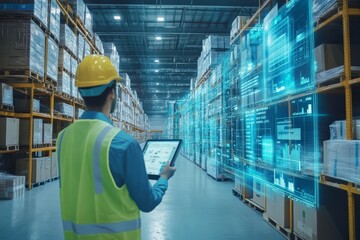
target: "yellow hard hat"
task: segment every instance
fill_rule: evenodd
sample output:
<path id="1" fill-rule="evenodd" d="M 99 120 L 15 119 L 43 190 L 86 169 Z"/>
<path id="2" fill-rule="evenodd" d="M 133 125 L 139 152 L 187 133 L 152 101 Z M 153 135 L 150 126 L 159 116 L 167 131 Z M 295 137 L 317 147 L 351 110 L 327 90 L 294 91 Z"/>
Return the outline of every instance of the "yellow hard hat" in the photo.
<path id="1" fill-rule="evenodd" d="M 86 94 L 86 90 L 87 89 L 90 90 L 95 87 L 99 87 L 105 90 L 106 86 L 114 81 L 118 81 L 122 80 L 119 75 L 116 69 L 109 58 L 105 56 L 92 54 L 85 57 L 82 61 L 77 67 L 75 84 L 79 89 L 80 93 L 85 96 L 90 94 Z M 95 95 L 93 93 L 89 95 Z M 81 89 L 82 88 L 86 88 L 86 89 Z"/>

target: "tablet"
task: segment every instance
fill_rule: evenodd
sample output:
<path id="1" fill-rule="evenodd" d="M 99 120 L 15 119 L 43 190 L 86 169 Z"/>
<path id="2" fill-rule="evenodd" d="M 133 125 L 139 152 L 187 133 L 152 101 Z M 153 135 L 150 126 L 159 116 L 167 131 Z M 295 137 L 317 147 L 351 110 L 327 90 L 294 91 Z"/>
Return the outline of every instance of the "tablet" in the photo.
<path id="1" fill-rule="evenodd" d="M 177 156 L 179 152 L 182 140 L 177 139 L 171 140 L 165 139 L 167 140 L 148 140 L 143 148 L 143 152 L 145 163 L 146 168 L 149 179 L 153 179 L 157 180 L 160 176 L 161 170 L 163 165 L 165 165 L 169 160 L 170 166 L 174 166 Z"/>

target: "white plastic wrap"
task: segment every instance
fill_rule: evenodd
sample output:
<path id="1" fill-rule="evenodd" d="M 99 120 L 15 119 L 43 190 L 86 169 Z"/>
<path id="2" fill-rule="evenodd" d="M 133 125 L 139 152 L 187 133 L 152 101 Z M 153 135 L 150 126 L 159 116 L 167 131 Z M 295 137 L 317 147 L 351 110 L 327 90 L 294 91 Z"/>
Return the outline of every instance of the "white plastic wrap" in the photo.
<path id="1" fill-rule="evenodd" d="M 47 66 L 47 76 L 56 81 L 57 81 L 58 73 L 58 66 L 59 52 L 59 48 L 58 46 L 52 39 L 48 38 L 48 47 Z"/>
<path id="2" fill-rule="evenodd" d="M 77 60 L 72 57 L 69 59 L 71 59 L 70 72 L 74 77 L 76 74 L 78 64 Z"/>
<path id="3" fill-rule="evenodd" d="M 53 130 L 52 129 L 52 124 L 44 123 L 43 130 L 43 143 L 46 144 L 51 144 L 52 142 L 52 134 Z"/>
<path id="4" fill-rule="evenodd" d="M 360 183 L 360 175 L 359 156 L 359 152 L 360 140 L 328 140 L 324 142 L 324 174 L 330 176 L 347 180 L 351 182 Z"/>
<path id="5" fill-rule="evenodd" d="M 344 66 L 340 66 L 321 72 L 317 73 L 315 78 L 317 83 L 322 83 L 336 78 L 340 78 L 344 73 Z M 360 66 L 351 66 L 351 71 L 353 72 L 360 73 Z"/>
<path id="6" fill-rule="evenodd" d="M 120 60 L 119 55 L 117 51 L 116 46 L 112 43 L 104 43 L 104 54 L 109 57 L 112 62 L 117 70 L 118 72 L 119 70 L 119 66 Z"/>
<path id="7" fill-rule="evenodd" d="M 49 30 L 54 36 L 57 40 L 60 40 L 60 18 L 61 10 L 56 0 L 51 0 L 50 2 L 50 6 L 49 25 Z"/>
<path id="8" fill-rule="evenodd" d="M 90 55 L 91 53 L 91 49 L 90 44 L 86 41 L 85 40 L 84 47 L 84 57 Z"/>
<path id="9" fill-rule="evenodd" d="M 77 53 L 77 40 L 76 36 L 69 26 L 65 24 L 61 24 L 60 33 L 60 43 L 66 47 L 70 50 L 72 54 L 76 55 Z"/>
<path id="10" fill-rule="evenodd" d="M 79 35 L 78 33 L 77 38 L 77 55 L 78 59 L 82 60 L 84 56 L 85 40 L 80 33 Z"/>
<path id="11" fill-rule="evenodd" d="M 347 139 L 346 134 L 346 120 L 340 120 L 342 121 L 336 121 L 334 122 L 329 126 L 330 130 L 330 139 L 333 140 L 343 140 Z M 355 134 L 355 121 L 353 121 L 353 128 L 352 130 L 354 136 Z"/>
<path id="12" fill-rule="evenodd" d="M 95 44 L 100 53 L 100 54 L 104 54 L 104 49 L 102 41 L 99 36 L 95 33 L 94 35 L 95 39 Z"/>
<path id="13" fill-rule="evenodd" d="M 71 79 L 71 96 L 75 97 L 73 98 L 78 98 L 78 89 L 75 84 L 75 79 Z"/>
<path id="14" fill-rule="evenodd" d="M 68 0 L 68 2 L 70 5 L 75 14 L 78 16 L 82 23 L 84 23 L 85 19 L 85 4 L 83 0 Z"/>
<path id="15" fill-rule="evenodd" d="M 62 69 L 64 69 L 68 71 L 69 73 L 71 70 L 71 58 L 70 54 L 65 50 L 66 49 L 60 48 L 59 55 L 59 67 Z"/>
<path id="16" fill-rule="evenodd" d="M 62 92 L 71 95 L 71 79 L 69 75 L 65 72 L 61 71 L 63 72 L 59 72 L 58 79 L 58 86 L 57 88 L 59 92 Z"/>
<path id="17" fill-rule="evenodd" d="M 89 7 L 85 6 L 85 27 L 92 36 L 93 34 L 93 19 L 92 14 L 88 8 Z"/>
<path id="18" fill-rule="evenodd" d="M 55 110 L 69 117 L 74 117 L 74 111 L 73 106 L 65 103 L 56 103 L 55 108 Z"/>
<path id="19" fill-rule="evenodd" d="M 13 106 L 13 90 L 12 86 L 2 83 L 0 83 L 0 105 Z"/>

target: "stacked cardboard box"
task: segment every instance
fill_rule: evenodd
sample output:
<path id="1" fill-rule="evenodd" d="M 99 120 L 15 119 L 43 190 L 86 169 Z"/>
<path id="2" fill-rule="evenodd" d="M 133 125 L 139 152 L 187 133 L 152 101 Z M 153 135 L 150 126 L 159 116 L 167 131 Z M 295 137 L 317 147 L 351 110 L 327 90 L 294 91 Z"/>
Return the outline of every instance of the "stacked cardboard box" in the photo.
<path id="1" fill-rule="evenodd" d="M 104 49 L 103 44 L 99 36 L 97 36 L 99 35 L 95 33 L 94 36 L 95 41 L 95 45 L 99 51 L 101 53 L 99 54 L 104 54 Z"/>
<path id="2" fill-rule="evenodd" d="M 360 183 L 360 177 L 359 154 L 360 140 L 328 140 L 324 142 L 323 148 L 324 150 L 324 174 L 330 176 L 347 180 L 351 182 Z"/>
<path id="3" fill-rule="evenodd" d="M 104 54 L 109 57 L 112 62 L 117 70 L 117 73 L 119 70 L 119 66 L 120 60 L 119 55 L 117 51 L 116 46 L 112 43 L 105 43 L 103 44 L 104 48 Z"/>
<path id="4" fill-rule="evenodd" d="M 50 168 L 49 168 L 51 161 L 50 157 L 42 157 L 40 158 L 33 158 L 32 161 L 32 176 L 31 183 L 37 183 L 42 182 L 50 178 L 49 176 Z M 17 175 L 21 175 L 26 177 L 26 183 L 28 183 L 29 162 L 29 159 L 16 159 L 16 173 Z"/>
<path id="5" fill-rule="evenodd" d="M 76 74 L 78 63 L 76 59 L 72 57 L 69 59 L 71 59 L 70 72 L 72 75 L 73 76 L 77 75 Z"/>
<path id="6" fill-rule="evenodd" d="M 0 118 L 0 146 L 12 146 L 19 145 L 19 119 L 13 118 Z"/>
<path id="7" fill-rule="evenodd" d="M 17 14 L 26 15 L 32 15 L 39 20 L 46 28 L 48 25 L 48 0 L 17 0 L 13 1 L 9 0 L 1 0 L 0 3 L 3 3 L 0 9 L 2 11 L 8 12 L 9 13 L 16 12 Z"/>
<path id="8" fill-rule="evenodd" d="M 84 56 L 85 40 L 81 34 L 78 34 L 77 37 L 77 58 L 81 60 L 82 60 Z"/>
<path id="9" fill-rule="evenodd" d="M 313 18 L 315 22 L 319 20 L 321 18 L 325 16 L 332 11 L 342 7 L 343 0 L 313 0 Z M 348 0 L 348 3 L 349 7 L 359 7 L 359 1 L 355 0 Z M 326 17 L 331 17 L 329 16 L 328 16 Z"/>
<path id="10" fill-rule="evenodd" d="M 91 13 L 88 7 L 86 5 L 85 8 L 85 27 L 92 37 L 93 33 L 93 18 Z"/>
<path id="11" fill-rule="evenodd" d="M 0 173 L 0 199 L 13 199 L 19 197 L 23 195 L 25 190 L 25 177 L 23 176 L 17 176 L 4 173 Z"/>
<path id="12" fill-rule="evenodd" d="M 55 108 L 55 110 L 69 117 L 74 117 L 74 111 L 73 106 L 65 103 L 56 103 Z"/>
<path id="13" fill-rule="evenodd" d="M 75 79 L 71 79 L 71 96 L 75 97 L 73 98 L 78 98 L 78 89 L 75 84 Z"/>
<path id="14" fill-rule="evenodd" d="M 252 200 L 261 207 L 264 208 L 265 208 L 265 185 L 264 180 L 259 179 L 255 178 L 253 180 L 253 196 Z"/>
<path id="15" fill-rule="evenodd" d="M 71 79 L 68 73 L 67 73 L 63 71 L 59 71 L 58 80 L 58 85 L 57 89 L 60 93 L 61 92 L 71 95 Z"/>
<path id="16" fill-rule="evenodd" d="M 70 5 L 75 14 L 78 16 L 82 23 L 86 22 L 85 21 L 85 4 L 83 0 L 68 0 L 68 2 Z"/>
<path id="17" fill-rule="evenodd" d="M 49 76 L 52 80 L 57 81 L 58 75 L 58 63 L 59 53 L 59 49 L 58 45 L 51 39 L 49 38 L 47 39 L 48 43 L 47 62 L 47 76 Z"/>
<path id="18" fill-rule="evenodd" d="M 59 66 L 60 69 L 64 69 L 68 72 L 70 73 L 71 71 L 71 57 L 69 53 L 65 49 L 61 48 L 60 49 L 59 54 L 59 58 L 58 62 Z"/>
<path id="19" fill-rule="evenodd" d="M 0 39 L 0 50 L 1 54 L 0 63 L 0 68 L 10 70 L 30 70 L 42 77 L 44 76 L 44 63 L 45 35 L 42 29 L 35 23 L 31 20 L 16 19 L 18 20 L 1 19 L 0 31 L 4 34 Z"/>
<path id="20" fill-rule="evenodd" d="M 44 123 L 43 130 L 43 143 L 46 144 L 51 144 L 52 142 L 52 135 L 53 131 L 52 124 Z"/>
<path id="21" fill-rule="evenodd" d="M 55 38 L 55 39 L 59 41 L 60 37 L 60 24 L 61 10 L 56 0 L 50 0 L 49 5 L 49 11 L 48 26 L 49 30 L 53 35 Z"/>
<path id="22" fill-rule="evenodd" d="M 84 51 L 84 57 L 87 56 L 91 54 L 91 48 L 90 44 L 86 41 L 85 40 Z"/>
<path id="23" fill-rule="evenodd" d="M 32 133 L 33 138 L 32 139 L 33 145 L 39 145 L 43 144 L 43 120 L 41 119 L 34 118 L 33 121 L 33 135 Z M 20 145 L 24 145 L 27 146 L 29 145 L 30 133 L 30 120 L 28 119 L 20 119 L 20 133 L 21 131 Z"/>
<path id="24" fill-rule="evenodd" d="M 60 31 L 60 44 L 61 44 L 66 47 L 72 54 L 76 56 L 77 52 L 77 40 L 76 36 L 69 26 L 65 24 L 61 24 Z"/>
<path id="25" fill-rule="evenodd" d="M 13 90 L 12 86 L 2 83 L 0 83 L 0 105 L 13 106 Z"/>
<path id="26" fill-rule="evenodd" d="M 75 118 L 79 119 L 82 115 L 84 112 L 84 110 L 80 108 L 76 108 Z"/>
<path id="27" fill-rule="evenodd" d="M 14 107 L 16 112 L 21 113 L 29 113 L 30 111 L 30 99 L 17 99 L 13 102 L 15 103 Z M 33 99 L 33 112 L 40 112 L 40 101 L 37 99 Z"/>
<path id="28" fill-rule="evenodd" d="M 266 187 L 266 212 L 267 216 L 277 223 L 277 224 L 283 228 L 289 228 L 290 226 L 290 200 L 286 195 L 270 185 Z"/>
<path id="29" fill-rule="evenodd" d="M 237 16 L 233 22 L 232 21 L 232 25 L 230 33 L 230 39 L 232 39 L 236 37 L 236 36 L 239 32 L 244 26 L 250 18 L 249 16 Z"/>
<path id="30" fill-rule="evenodd" d="M 56 152 L 52 152 L 51 163 L 51 178 L 55 178 L 59 177 L 59 172 L 58 163 L 57 154 Z"/>

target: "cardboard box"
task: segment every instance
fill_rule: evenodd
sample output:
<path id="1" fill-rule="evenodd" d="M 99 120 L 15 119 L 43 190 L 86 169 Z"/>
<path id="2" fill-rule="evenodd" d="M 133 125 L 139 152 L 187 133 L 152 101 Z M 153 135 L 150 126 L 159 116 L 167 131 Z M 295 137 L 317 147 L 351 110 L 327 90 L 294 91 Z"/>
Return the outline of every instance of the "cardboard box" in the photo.
<path id="1" fill-rule="evenodd" d="M 58 163 L 57 154 L 56 152 L 52 152 L 51 163 L 51 176 L 52 178 L 56 178 L 59 177 L 59 172 Z"/>
<path id="2" fill-rule="evenodd" d="M 45 159 L 47 158 L 33 158 L 32 161 L 32 176 L 31 183 L 37 183 L 41 182 L 45 180 Z M 29 159 L 16 159 L 16 173 L 17 175 L 21 175 L 26 177 L 26 183 L 28 183 L 29 161 Z"/>
<path id="3" fill-rule="evenodd" d="M 13 118 L 0 118 L 0 146 L 10 146 L 19 145 L 19 119 Z"/>
<path id="4" fill-rule="evenodd" d="M 43 120 L 34 118 L 33 121 L 33 145 L 36 145 L 43 144 Z M 23 145 L 28 146 L 29 144 L 29 140 L 30 128 L 29 123 L 30 125 L 30 120 L 28 119 L 21 119 L 20 122 L 20 133 L 21 131 L 20 145 Z"/>
<path id="5" fill-rule="evenodd" d="M 65 103 L 56 103 L 55 108 L 55 110 L 69 117 L 74 117 L 74 110 L 73 106 Z"/>
<path id="6" fill-rule="evenodd" d="M 14 104 L 15 112 L 20 113 L 29 113 L 30 111 L 30 99 L 15 99 Z M 40 101 L 36 99 L 33 99 L 33 112 L 40 112 Z"/>
<path id="7" fill-rule="evenodd" d="M 264 208 L 265 208 L 265 186 L 263 181 L 259 179 L 255 179 L 254 177 L 253 184 L 253 196 L 252 200 L 261 207 Z"/>
<path id="8" fill-rule="evenodd" d="M 304 240 L 324 240 L 335 239 L 337 240 L 344 239 L 335 223 L 326 208 L 320 205 L 318 209 L 316 208 L 310 207 L 303 203 L 298 201 L 294 201 L 293 204 L 294 232 Z"/>
<path id="9" fill-rule="evenodd" d="M 267 186 L 266 189 L 266 214 L 274 221 L 280 226 L 284 228 L 289 228 L 290 226 L 290 200 L 286 195 L 275 188 L 271 186 Z"/>
<path id="10" fill-rule="evenodd" d="M 1 54 L 0 63 L 0 69 L 23 71 L 29 70 L 34 73 L 38 74 L 40 77 L 44 77 L 44 66 L 45 44 L 45 34 L 39 26 L 30 19 L 1 19 L 0 31 L 2 32 L 2 36 L 0 36 L 0 50 Z"/>
<path id="11" fill-rule="evenodd" d="M 57 88 L 59 92 L 65 93 L 69 95 L 71 95 L 71 79 L 69 74 L 63 71 L 59 71 L 58 74 L 58 88 Z"/>
<path id="12" fill-rule="evenodd" d="M 61 24 L 60 29 L 60 44 L 66 47 L 70 52 L 76 56 L 77 52 L 77 40 L 76 36 L 69 26 L 65 24 Z"/>
<path id="13" fill-rule="evenodd" d="M 13 90 L 12 86 L 2 83 L 0 83 L 0 105 L 13 106 Z"/>
<path id="14" fill-rule="evenodd" d="M 25 177 L 23 176 L 17 176 L 4 173 L 0 173 L 0 199 L 13 199 L 19 197 L 23 195 L 25 190 Z"/>
<path id="15" fill-rule="evenodd" d="M 57 81 L 58 77 L 58 64 L 59 52 L 59 48 L 57 44 L 50 38 L 47 38 L 48 43 L 48 47 L 47 66 L 47 76 L 49 76 L 52 80 Z"/>
<path id="16" fill-rule="evenodd" d="M 83 0 L 68 0 L 67 2 L 69 3 L 71 7 L 74 12 L 80 19 L 82 23 L 84 23 L 85 17 L 85 4 Z"/>
<path id="17" fill-rule="evenodd" d="M 317 72 L 321 72 L 338 67 L 344 65 L 344 52 L 343 45 L 337 44 L 322 44 L 315 48 L 315 57 L 317 64 Z M 355 45 L 355 44 L 350 46 L 351 52 L 351 65 L 354 66 L 360 66 L 360 59 L 357 57 L 360 53 L 360 45 Z"/>
<path id="18" fill-rule="evenodd" d="M 52 135 L 53 131 L 52 124 L 44 123 L 43 130 L 43 143 L 46 144 L 51 144 L 52 142 Z"/>
<path id="19" fill-rule="evenodd" d="M 49 30 L 58 41 L 60 38 L 60 24 L 61 10 L 56 0 L 50 0 L 49 5 L 49 11 L 48 26 Z"/>
<path id="20" fill-rule="evenodd" d="M 51 178 L 52 162 L 52 161 L 51 157 L 45 157 L 44 159 L 43 157 L 44 163 L 44 180 L 47 180 Z"/>
<path id="21" fill-rule="evenodd" d="M 69 72 L 71 71 L 71 57 L 69 53 L 64 48 L 60 48 L 59 53 L 59 57 L 58 64 L 60 69 L 64 69 Z"/>

